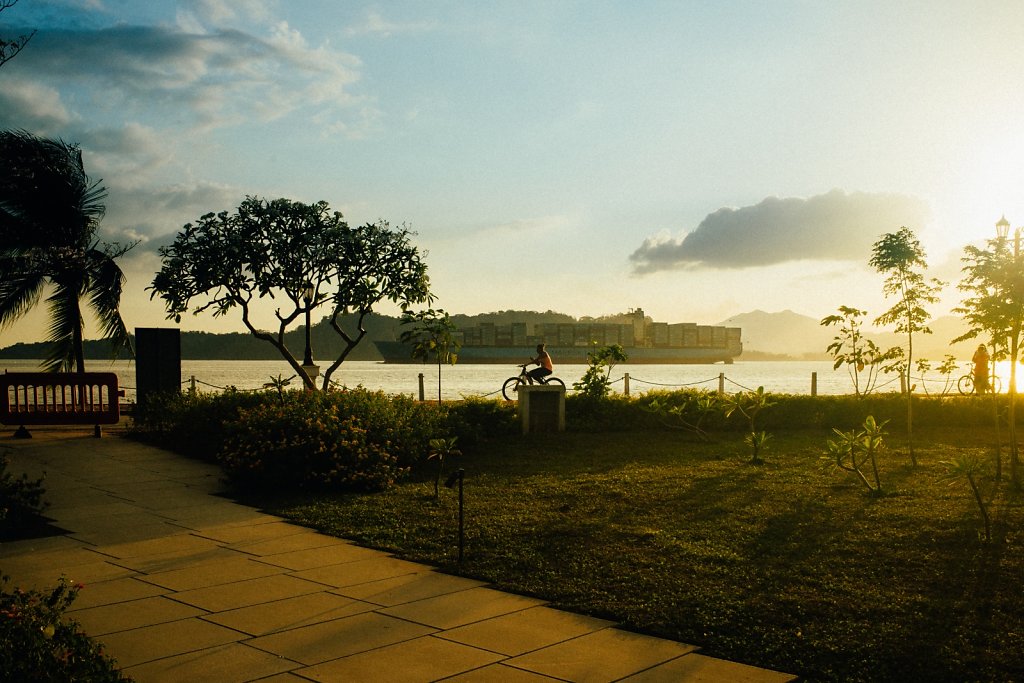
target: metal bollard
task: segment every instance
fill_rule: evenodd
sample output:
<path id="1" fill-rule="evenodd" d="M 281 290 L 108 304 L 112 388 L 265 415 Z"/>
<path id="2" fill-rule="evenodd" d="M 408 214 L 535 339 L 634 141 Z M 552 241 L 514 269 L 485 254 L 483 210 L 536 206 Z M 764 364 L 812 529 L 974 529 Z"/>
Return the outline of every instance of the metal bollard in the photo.
<path id="1" fill-rule="evenodd" d="M 419 373 L 418 377 L 419 391 L 419 402 L 425 402 L 424 373 Z"/>

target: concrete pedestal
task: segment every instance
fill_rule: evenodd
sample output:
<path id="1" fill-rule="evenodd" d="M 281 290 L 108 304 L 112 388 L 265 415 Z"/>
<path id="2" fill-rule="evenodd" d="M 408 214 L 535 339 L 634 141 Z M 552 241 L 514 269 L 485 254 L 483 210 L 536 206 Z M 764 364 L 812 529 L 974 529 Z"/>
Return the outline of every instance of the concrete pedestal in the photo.
<path id="1" fill-rule="evenodd" d="M 525 385 L 519 387 L 518 394 L 519 410 L 523 434 L 534 433 L 548 433 L 561 432 L 565 430 L 565 387 L 558 385 Z"/>

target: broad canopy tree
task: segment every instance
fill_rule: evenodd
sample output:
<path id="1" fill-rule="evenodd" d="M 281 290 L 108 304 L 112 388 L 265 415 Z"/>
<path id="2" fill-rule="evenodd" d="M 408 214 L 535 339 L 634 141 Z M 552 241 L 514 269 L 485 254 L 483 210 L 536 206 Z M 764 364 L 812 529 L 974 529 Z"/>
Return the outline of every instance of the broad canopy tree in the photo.
<path id="1" fill-rule="evenodd" d="M 85 371 L 83 347 L 84 322 L 81 301 L 84 297 L 98 320 L 103 337 L 112 343 L 112 355 L 130 347 L 130 337 L 118 309 L 125 279 L 115 260 L 136 245 L 102 244 L 96 236 L 105 208 L 106 189 L 86 175 L 80 147 L 57 140 L 40 138 L 24 131 L 0 131 L 0 306 L 0 330 L 33 309 L 46 291 L 51 317 L 48 340 L 53 346 L 43 366 L 50 371 Z"/>
<path id="2" fill-rule="evenodd" d="M 953 310 L 963 315 L 969 331 L 954 341 L 979 337 L 990 339 L 992 358 L 997 360 L 1005 358 L 1010 359 L 1010 377 L 1008 393 L 1008 422 L 1010 437 L 1011 480 L 1015 486 L 1019 486 L 1019 456 L 1016 433 L 1016 406 L 1017 402 L 1016 375 L 1024 333 L 1024 277 L 1021 272 L 1019 245 L 1010 245 L 1005 238 L 990 239 L 985 248 L 969 245 L 965 248 L 962 260 L 964 276 L 958 288 L 966 294 L 961 306 Z M 997 473 L 1001 470 L 997 460 Z"/>
<path id="3" fill-rule="evenodd" d="M 310 390 L 316 384 L 285 344 L 286 330 L 306 313 L 325 313 L 331 327 L 344 342 L 341 353 L 323 374 L 322 388 L 328 388 L 333 374 L 366 334 L 364 319 L 384 300 L 403 307 L 432 301 L 425 264 L 410 238 L 412 233 L 404 228 L 393 229 L 386 221 L 350 228 L 340 212 L 332 212 L 326 202 L 306 204 L 285 199 L 268 200 L 248 196 L 234 213 L 205 214 L 194 224 L 186 224 L 171 245 L 160 249 L 163 265 L 149 289 L 164 300 L 168 318 L 179 321 L 195 299 L 194 314 L 210 311 L 217 317 L 239 308 L 244 326 L 256 337 L 274 346 Z M 281 304 L 274 313 L 278 329 L 272 331 L 260 330 L 254 320 L 254 305 L 267 297 Z"/>

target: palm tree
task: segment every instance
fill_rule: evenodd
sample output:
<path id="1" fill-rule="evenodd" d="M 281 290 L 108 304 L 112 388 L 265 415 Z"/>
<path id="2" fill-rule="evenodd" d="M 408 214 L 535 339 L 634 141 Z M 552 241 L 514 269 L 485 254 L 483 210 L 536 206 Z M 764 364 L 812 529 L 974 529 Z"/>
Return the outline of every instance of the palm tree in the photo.
<path id="1" fill-rule="evenodd" d="M 100 244 L 95 234 L 105 210 L 106 189 L 85 174 L 80 147 L 57 140 L 40 138 L 24 131 L 0 131 L 0 329 L 8 326 L 38 304 L 45 290 L 49 289 L 48 304 L 51 316 L 48 339 L 53 346 L 43 366 L 49 371 L 84 371 L 82 297 L 97 316 L 103 337 L 111 341 L 114 354 L 125 348 L 130 349 L 130 338 L 119 311 L 124 275 L 114 260 L 136 245 Z"/>

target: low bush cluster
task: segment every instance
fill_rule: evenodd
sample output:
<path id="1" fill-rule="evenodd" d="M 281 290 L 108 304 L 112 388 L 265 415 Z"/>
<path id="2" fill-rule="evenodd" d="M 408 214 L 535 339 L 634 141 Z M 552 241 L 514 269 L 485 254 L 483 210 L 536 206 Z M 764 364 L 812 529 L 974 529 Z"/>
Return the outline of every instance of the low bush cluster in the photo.
<path id="1" fill-rule="evenodd" d="M 118 671 L 115 662 L 104 654 L 102 648 L 81 631 L 78 623 L 64 618 L 64 613 L 74 600 L 80 587 L 62 578 L 54 589 L 47 591 L 8 589 L 9 578 L 5 576 L 0 579 L 0 657 L 0 681 L 86 681 L 98 683 L 126 683 L 132 680 Z"/>
<path id="2" fill-rule="evenodd" d="M 42 478 L 35 480 L 30 479 L 23 473 L 19 478 L 8 471 L 9 460 L 6 455 L 0 453 L 0 537 L 32 521 L 41 515 L 46 505 L 42 499 L 45 492 Z"/>
<path id="3" fill-rule="evenodd" d="M 339 392 L 292 392 L 282 401 L 271 401 L 240 410 L 236 421 L 232 423 L 218 459 L 232 480 L 255 488 L 375 490 L 385 489 L 408 471 L 411 465 L 426 457 L 430 439 L 444 431 L 443 414 L 431 404 L 421 404 L 404 397 L 392 397 L 363 389 Z"/>

